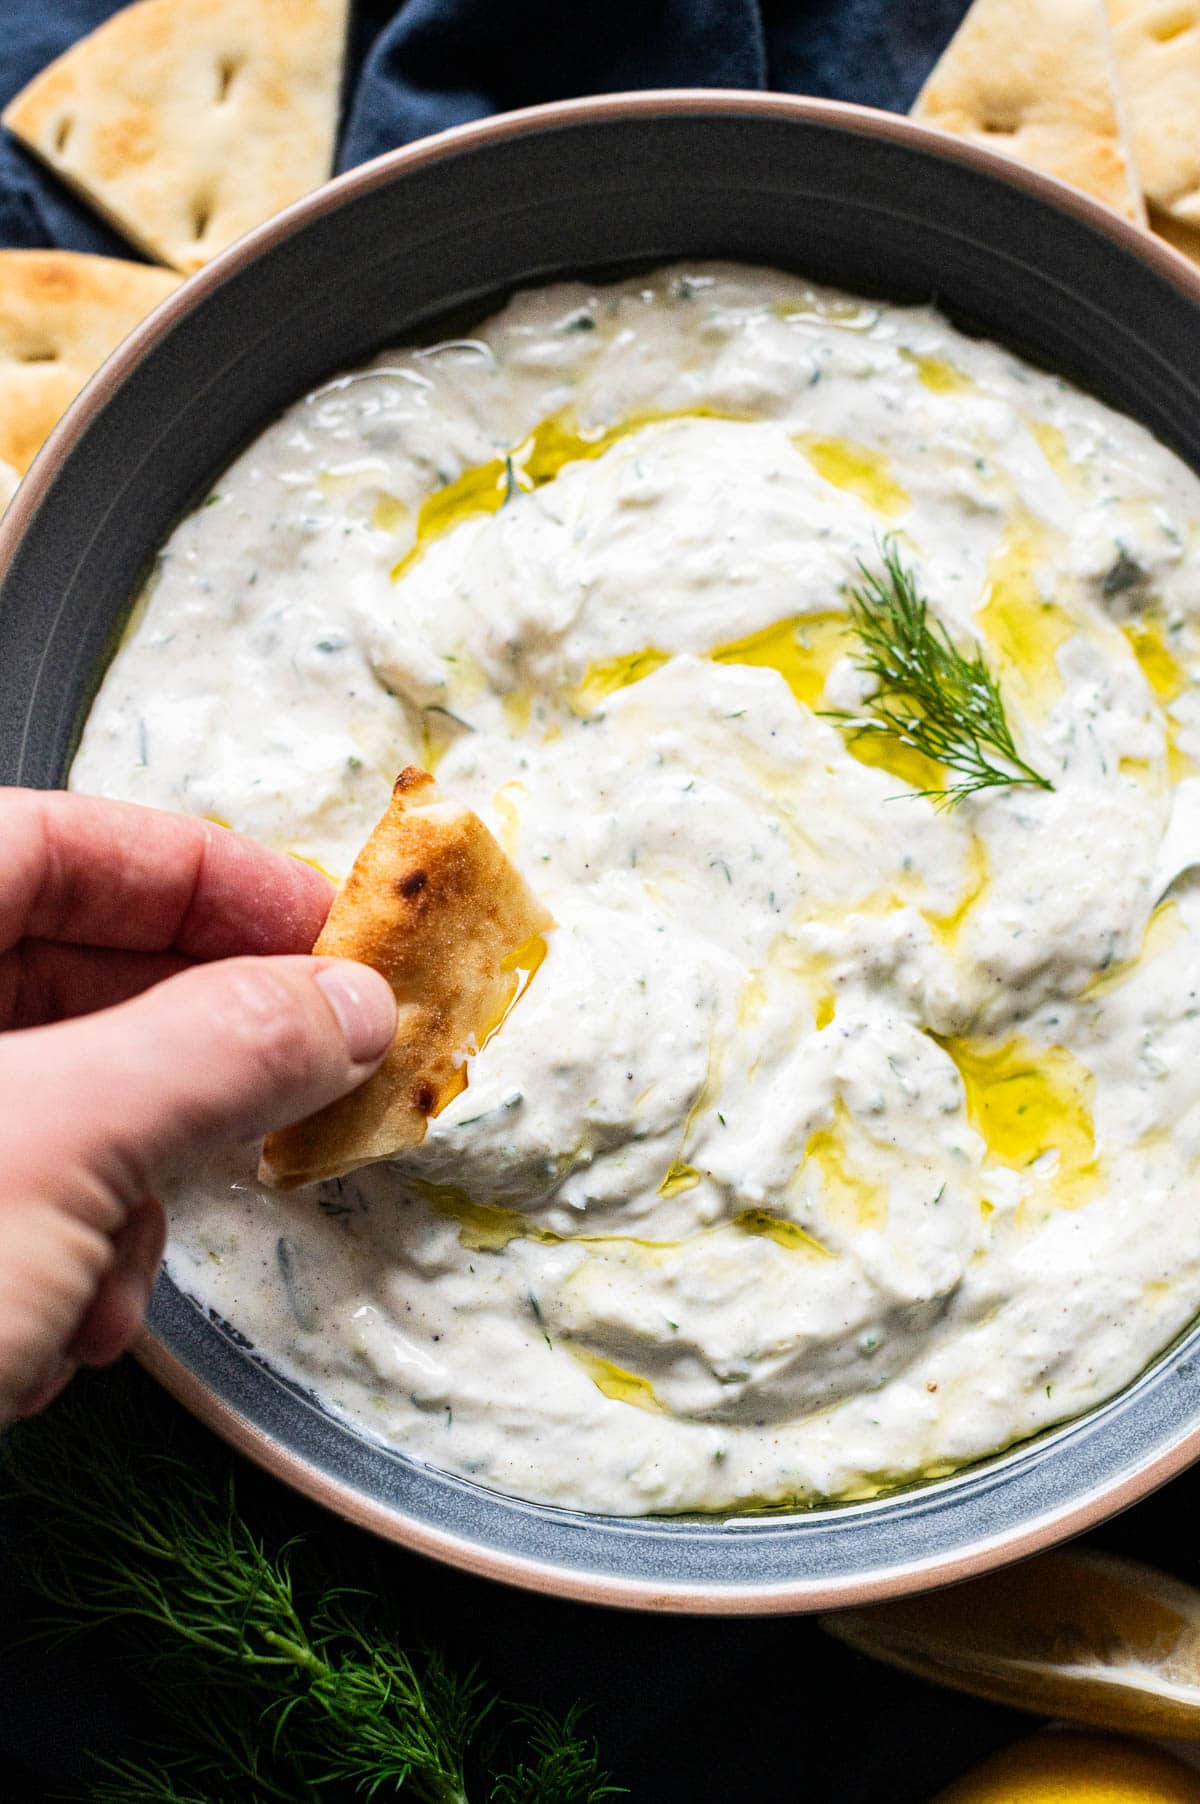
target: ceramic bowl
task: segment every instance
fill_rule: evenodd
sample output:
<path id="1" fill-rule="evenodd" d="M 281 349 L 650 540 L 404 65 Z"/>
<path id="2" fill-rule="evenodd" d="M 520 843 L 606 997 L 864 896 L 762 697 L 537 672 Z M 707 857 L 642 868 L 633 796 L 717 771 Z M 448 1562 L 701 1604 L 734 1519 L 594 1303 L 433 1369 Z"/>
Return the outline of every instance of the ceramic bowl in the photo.
<path id="1" fill-rule="evenodd" d="M 1200 276 L 1174 252 L 1069 189 L 896 117 L 849 106 L 743 93 L 678 92 L 591 99 L 504 116 L 424 141 L 345 175 L 247 237 L 175 293 L 116 353 L 57 428 L 0 526 L 0 780 L 47 787 L 63 783 L 80 723 L 144 567 L 188 505 L 283 406 L 335 370 L 445 318 L 483 311 L 516 286 L 698 255 L 761 261 L 897 300 L 935 299 L 955 320 L 1069 376 L 1134 416 L 1200 468 Z M 878 1599 L 979 1573 L 1060 1540 L 1133 1502 L 1200 1454 L 1199 1329 L 1188 1333 L 1130 1388 L 1082 1419 L 953 1477 L 868 1502 L 782 1515 L 624 1520 L 568 1512 L 495 1495 L 362 1438 L 272 1372 L 230 1327 L 208 1317 L 163 1275 L 154 1296 L 141 1359 L 192 1411 L 285 1481 L 383 1535 L 480 1574 L 572 1597 L 652 1609 L 722 1612 L 802 1611 Z"/>

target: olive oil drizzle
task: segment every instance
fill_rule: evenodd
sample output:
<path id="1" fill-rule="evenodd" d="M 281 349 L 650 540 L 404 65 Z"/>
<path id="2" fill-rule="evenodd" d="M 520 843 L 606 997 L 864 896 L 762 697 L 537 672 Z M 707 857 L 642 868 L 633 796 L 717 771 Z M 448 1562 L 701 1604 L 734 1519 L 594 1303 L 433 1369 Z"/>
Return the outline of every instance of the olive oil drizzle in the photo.
<path id="1" fill-rule="evenodd" d="M 860 1150 L 855 1144 L 854 1122 L 843 1099 L 838 1095 L 830 1122 L 812 1131 L 806 1145 L 804 1163 L 799 1170 L 802 1178 L 810 1166 L 819 1176 L 822 1199 L 827 1209 L 843 1217 L 850 1229 L 879 1228 L 887 1218 L 887 1186 L 864 1175 L 860 1168 Z"/>
<path id="2" fill-rule="evenodd" d="M 553 481 L 567 464 L 599 458 L 614 444 L 647 426 L 699 418 L 740 419 L 740 415 L 702 407 L 692 409 L 637 413 L 607 426 L 582 427 L 567 415 L 552 416 L 540 422 L 520 443 L 484 463 L 464 469 L 460 475 L 428 495 L 419 507 L 413 544 L 390 570 L 393 582 L 403 578 L 433 542 L 469 518 L 497 513 L 521 494 L 529 494 Z"/>
<path id="3" fill-rule="evenodd" d="M 587 1373 L 598 1391 L 609 1399 L 656 1414 L 668 1413 L 650 1381 L 602 1356 L 594 1354 L 574 1342 L 565 1341 L 568 1350 Z"/>
<path id="4" fill-rule="evenodd" d="M 492 1015 L 478 1030 L 473 1044 L 461 1049 L 461 1062 L 457 1067 L 454 1078 L 444 1089 L 431 1113 L 434 1118 L 469 1087 L 469 1060 L 483 1050 L 503 1025 L 529 986 L 547 955 L 547 942 L 543 934 L 533 934 L 500 960 L 499 970 L 505 980 L 505 994 Z"/>
<path id="5" fill-rule="evenodd" d="M 704 418 L 743 420 L 739 413 L 702 406 L 689 409 L 638 412 L 608 426 L 582 427 L 568 415 L 552 416 L 540 422 L 520 443 L 493 458 L 469 468 L 425 497 L 417 513 L 412 544 L 391 568 L 392 581 L 400 581 L 421 557 L 430 544 L 467 519 L 497 513 L 518 495 L 531 493 L 553 481 L 568 464 L 600 458 L 612 445 L 648 426 Z M 891 518 L 908 510 L 911 498 L 893 477 L 885 454 L 845 439 L 797 433 L 792 442 L 826 481 L 857 496 L 879 513 Z M 372 523 L 384 531 L 399 531 L 409 518 L 408 511 L 390 495 L 378 503 Z"/>
<path id="6" fill-rule="evenodd" d="M 521 1211 L 498 1204 L 477 1202 L 459 1187 L 420 1179 L 409 1179 L 409 1188 L 440 1218 L 458 1223 L 460 1243 L 466 1251 L 499 1252 L 516 1238 L 547 1246 L 572 1245 L 591 1247 L 635 1248 L 653 1262 L 686 1244 L 680 1239 L 651 1239 L 629 1234 L 560 1234 L 537 1223 Z M 758 1208 L 738 1212 L 735 1216 L 702 1229 L 690 1237 L 688 1245 L 733 1229 L 750 1236 L 769 1238 L 789 1251 L 815 1252 L 826 1258 L 838 1256 L 792 1219 Z"/>
<path id="7" fill-rule="evenodd" d="M 837 1256 L 818 1239 L 790 1218 L 782 1217 L 760 1208 L 742 1210 L 734 1218 L 735 1224 L 744 1234 L 768 1238 L 788 1250 L 814 1252 L 826 1259 Z"/>
<path id="8" fill-rule="evenodd" d="M 900 347 L 900 357 L 916 370 L 918 381 L 930 392 L 941 395 L 962 394 L 976 387 L 971 378 L 946 359 L 918 353 L 907 347 Z"/>
<path id="9" fill-rule="evenodd" d="M 815 711 L 835 664 L 853 649 L 854 639 L 847 616 L 829 611 L 791 617 L 738 640 L 719 645 L 703 655 L 717 664 L 776 670 L 802 705 Z M 671 655 L 654 647 L 592 664 L 568 697 L 572 711 L 584 717 L 592 715 L 612 695 L 643 680 L 665 664 Z M 919 791 L 941 788 L 945 770 L 911 746 L 877 735 L 864 735 L 848 743 L 847 750 L 862 764 L 881 769 Z"/>
<path id="10" fill-rule="evenodd" d="M 847 439 L 797 433 L 792 441 L 807 457 L 820 476 L 832 485 L 854 495 L 878 513 L 891 518 L 908 511 L 911 504 L 909 495 L 893 477 L 887 457 L 873 448 Z"/>
<path id="11" fill-rule="evenodd" d="M 1140 948 L 1132 957 L 1117 961 L 1091 979 L 1080 994 L 1089 1001 L 1105 996 L 1120 987 L 1135 972 L 1167 951 L 1185 936 L 1186 928 L 1174 898 L 1168 897 L 1157 905 L 1149 916 Z"/>
<path id="12" fill-rule="evenodd" d="M 1168 642 L 1168 636 L 1161 620 L 1150 614 L 1122 624 L 1121 630 L 1157 700 L 1164 706 L 1179 697 L 1189 685 L 1188 672 Z"/>
<path id="13" fill-rule="evenodd" d="M 1018 516 L 1011 524 L 989 565 L 984 603 L 977 617 L 979 628 L 1000 665 L 1006 683 L 1032 718 L 1044 718 L 1064 688 L 1057 664 L 1057 651 L 1077 632 L 1076 624 L 1059 604 L 1043 595 L 1037 579 L 1037 567 L 1047 555 L 1046 533 L 1028 517 Z"/>
<path id="14" fill-rule="evenodd" d="M 982 1137 L 991 1160 L 1014 1171 L 1032 1176 L 1035 1184 L 1056 1206 L 1074 1208 L 1092 1199 L 1102 1174 L 1096 1151 L 1092 1103 L 1094 1080 L 1083 1063 L 1063 1046 L 1040 1048 L 1019 1037 L 997 1047 L 981 1046 L 963 1038 L 937 1038 L 956 1066 L 964 1085 L 968 1118 Z M 1048 1153 L 1058 1154 L 1053 1169 L 1036 1169 Z"/>

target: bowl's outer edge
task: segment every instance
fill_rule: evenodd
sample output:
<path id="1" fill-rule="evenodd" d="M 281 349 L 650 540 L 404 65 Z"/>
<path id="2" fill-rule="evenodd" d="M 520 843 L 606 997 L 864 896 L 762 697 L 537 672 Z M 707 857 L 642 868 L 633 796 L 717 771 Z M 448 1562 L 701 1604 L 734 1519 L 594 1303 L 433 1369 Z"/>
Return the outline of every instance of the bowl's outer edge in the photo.
<path id="1" fill-rule="evenodd" d="M 269 417 L 314 380 L 443 311 L 567 269 L 708 253 L 778 262 L 862 288 L 927 295 L 931 267 L 950 310 L 1067 369 L 1149 424 L 1200 468 L 1200 275 L 1178 253 L 1063 185 L 891 114 L 783 96 L 708 91 L 649 93 L 561 103 L 458 128 L 349 172 L 248 236 L 169 298 L 106 364 L 51 436 L 0 525 L 0 677 L 27 705 L 0 716 L 0 779 L 50 787 L 62 780 L 73 731 L 120 601 L 187 501 Z M 873 1503 L 734 1525 L 582 1517 L 494 1496 L 358 1440 L 249 1357 L 163 1277 L 139 1357 L 188 1407 L 261 1464 L 354 1521 L 472 1572 L 561 1595 L 640 1608 L 721 1613 L 824 1609 L 956 1581 L 1051 1544 L 1145 1495 L 1200 1454 L 1195 1332 L 1112 1403 L 1036 1444 L 953 1480 Z"/>

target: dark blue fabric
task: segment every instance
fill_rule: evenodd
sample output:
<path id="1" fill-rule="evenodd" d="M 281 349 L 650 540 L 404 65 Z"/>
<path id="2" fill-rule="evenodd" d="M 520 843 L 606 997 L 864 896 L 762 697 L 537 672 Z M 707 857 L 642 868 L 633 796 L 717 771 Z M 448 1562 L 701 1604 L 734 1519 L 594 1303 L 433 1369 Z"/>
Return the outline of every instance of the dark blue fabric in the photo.
<path id="1" fill-rule="evenodd" d="M 903 111 L 965 9 L 966 0 L 603 0 L 391 0 L 362 0 L 355 10 L 338 165 L 341 169 L 443 128 L 505 109 L 596 92 L 667 86 L 768 88 L 848 99 Z M 0 136 L 0 245 L 50 245 L 130 256 L 136 254 L 6 136 Z M 114 0 L 0 0 L 0 106 L 63 49 L 119 8 Z"/>
<path id="2" fill-rule="evenodd" d="M 572 6 L 557 0 L 408 0 L 381 29 L 369 52 L 350 107 L 340 159 L 341 168 L 433 131 L 499 110 L 588 93 L 666 86 L 769 88 L 844 98 L 896 110 L 907 110 L 925 74 L 966 8 L 960 0 L 716 0 L 616 0 Z"/>

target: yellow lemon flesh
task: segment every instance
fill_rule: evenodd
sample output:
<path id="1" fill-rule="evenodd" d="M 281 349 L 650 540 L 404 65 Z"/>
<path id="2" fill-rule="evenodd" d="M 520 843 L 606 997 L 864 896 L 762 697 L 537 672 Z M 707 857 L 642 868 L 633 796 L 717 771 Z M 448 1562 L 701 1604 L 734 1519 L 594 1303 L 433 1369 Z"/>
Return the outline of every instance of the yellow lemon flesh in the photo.
<path id="1" fill-rule="evenodd" d="M 1196 1804 L 1200 1799 L 1200 1774 L 1158 1750 L 1110 1737 L 1051 1732 L 1038 1735 L 1001 1751 L 939 1794 L 932 1804 Z"/>
<path id="2" fill-rule="evenodd" d="M 1045 1556 L 948 1591 L 824 1618 L 826 1630 L 857 1649 L 940 1683 L 1018 1708 L 1116 1731 L 1200 1741 L 1200 1592 L 1140 1564 L 1104 1555 L 1073 1551 Z"/>

